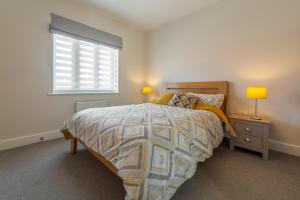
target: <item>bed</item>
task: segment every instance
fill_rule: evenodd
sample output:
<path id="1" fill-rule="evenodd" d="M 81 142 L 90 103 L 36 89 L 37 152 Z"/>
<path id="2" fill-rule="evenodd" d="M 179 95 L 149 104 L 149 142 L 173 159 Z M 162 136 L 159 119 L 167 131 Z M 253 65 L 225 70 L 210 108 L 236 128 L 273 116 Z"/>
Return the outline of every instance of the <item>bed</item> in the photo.
<path id="1" fill-rule="evenodd" d="M 64 134 L 65 138 L 70 140 L 71 153 L 75 155 L 77 148 L 77 141 L 87 148 L 86 149 L 109 169 L 114 174 L 123 180 L 124 187 L 126 191 L 126 195 L 125 199 L 170 199 L 175 193 L 179 186 L 194 175 L 198 162 L 203 161 L 213 155 L 213 149 L 217 147 L 221 142 L 224 136 L 223 124 L 220 118 L 212 112 L 205 110 L 195 110 L 170 106 L 147 103 L 142 104 L 119 106 L 100 108 L 88 109 L 75 114 L 67 121 L 61 130 Z M 189 92 L 207 94 L 224 94 L 224 105 L 222 109 L 226 114 L 226 104 L 228 93 L 228 82 L 223 81 L 221 82 L 199 82 L 167 83 L 163 84 L 161 93 L 169 92 L 173 93 L 184 92 Z"/>

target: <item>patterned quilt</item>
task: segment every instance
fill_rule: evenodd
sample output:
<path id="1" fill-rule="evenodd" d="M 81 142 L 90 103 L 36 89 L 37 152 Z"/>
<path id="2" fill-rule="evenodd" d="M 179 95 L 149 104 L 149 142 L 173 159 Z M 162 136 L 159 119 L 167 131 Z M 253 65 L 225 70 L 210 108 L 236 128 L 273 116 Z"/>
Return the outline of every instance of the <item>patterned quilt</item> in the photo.
<path id="1" fill-rule="evenodd" d="M 63 130 L 67 130 L 75 137 L 80 139 L 89 147 L 103 156 L 113 164 L 118 171 L 118 175 L 122 178 L 127 195 L 124 199 L 159 200 L 166 200 L 172 197 L 181 184 L 193 176 L 196 170 L 197 162 L 203 161 L 213 155 L 213 149 L 219 145 L 224 135 L 221 121 L 214 113 L 203 110 L 194 110 L 169 106 L 146 103 L 144 104 L 88 109 L 75 114 L 65 123 Z"/>

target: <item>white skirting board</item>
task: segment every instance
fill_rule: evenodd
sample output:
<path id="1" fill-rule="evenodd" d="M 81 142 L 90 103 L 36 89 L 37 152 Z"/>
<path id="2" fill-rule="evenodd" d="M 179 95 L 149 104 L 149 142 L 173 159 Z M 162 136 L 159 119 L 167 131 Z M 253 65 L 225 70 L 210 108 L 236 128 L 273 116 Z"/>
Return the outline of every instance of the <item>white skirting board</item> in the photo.
<path id="1" fill-rule="evenodd" d="M 51 131 L 43 132 L 26 136 L 19 137 L 2 140 L 0 140 L 0 151 L 14 148 L 31 144 L 39 142 L 44 141 L 50 140 L 63 137 L 63 134 L 58 130 L 53 130 Z"/>
<path id="2" fill-rule="evenodd" d="M 292 155 L 300 157 L 300 146 L 286 143 L 276 141 L 272 140 L 269 140 L 269 148 L 272 150 L 281 152 Z"/>
<path id="3" fill-rule="evenodd" d="M 63 134 L 58 130 L 51 130 L 53 131 L 49 131 L 30 135 L 26 136 L 8 139 L 2 140 L 0 140 L 0 151 L 4 150 L 18 147 L 35 143 L 54 139 L 63 137 Z M 272 140 L 269 141 L 270 149 L 272 150 L 281 152 L 300 157 L 300 146 L 290 144 L 276 141 Z M 43 138 L 43 140 L 40 139 Z"/>

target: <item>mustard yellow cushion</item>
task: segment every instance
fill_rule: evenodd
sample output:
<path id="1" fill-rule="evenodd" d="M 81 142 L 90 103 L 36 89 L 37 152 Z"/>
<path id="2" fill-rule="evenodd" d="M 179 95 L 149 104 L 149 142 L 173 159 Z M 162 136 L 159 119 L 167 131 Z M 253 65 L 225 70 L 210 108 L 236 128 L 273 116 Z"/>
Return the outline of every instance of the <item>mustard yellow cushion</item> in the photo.
<path id="1" fill-rule="evenodd" d="M 197 102 L 197 103 L 194 108 L 194 110 L 205 110 L 210 111 L 216 114 L 226 125 L 225 127 L 228 134 L 232 137 L 236 137 L 236 134 L 234 130 L 228 120 L 225 114 L 218 108 L 214 106 L 207 104 L 202 104 L 201 102 Z"/>
<path id="2" fill-rule="evenodd" d="M 159 99 L 157 99 L 152 99 L 154 100 L 150 100 L 149 103 L 154 103 L 155 105 L 158 100 Z"/>
<path id="3" fill-rule="evenodd" d="M 170 101 L 174 94 L 172 93 L 166 93 L 162 95 L 162 96 L 155 100 L 150 103 L 153 103 L 163 105 L 167 105 L 169 101 Z"/>

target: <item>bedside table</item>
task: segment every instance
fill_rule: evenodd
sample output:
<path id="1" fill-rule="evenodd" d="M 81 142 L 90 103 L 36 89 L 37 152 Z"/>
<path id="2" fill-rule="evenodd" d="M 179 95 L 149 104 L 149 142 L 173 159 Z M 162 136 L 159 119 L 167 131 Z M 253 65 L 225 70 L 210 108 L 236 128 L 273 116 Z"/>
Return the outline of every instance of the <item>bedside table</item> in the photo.
<path id="1" fill-rule="evenodd" d="M 262 119 L 260 120 L 254 120 L 250 118 L 251 116 L 250 115 L 236 114 L 232 114 L 229 118 L 231 124 L 235 130 L 237 137 L 235 138 L 230 139 L 230 150 L 234 150 L 235 145 L 236 146 L 262 153 L 263 157 L 263 159 L 267 160 L 268 159 L 269 149 L 269 144 L 268 146 L 269 138 L 269 132 L 271 123 L 271 119 L 267 117 L 262 117 Z"/>

